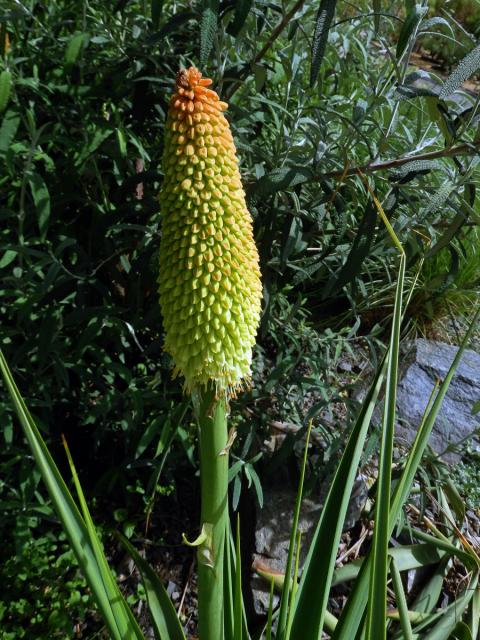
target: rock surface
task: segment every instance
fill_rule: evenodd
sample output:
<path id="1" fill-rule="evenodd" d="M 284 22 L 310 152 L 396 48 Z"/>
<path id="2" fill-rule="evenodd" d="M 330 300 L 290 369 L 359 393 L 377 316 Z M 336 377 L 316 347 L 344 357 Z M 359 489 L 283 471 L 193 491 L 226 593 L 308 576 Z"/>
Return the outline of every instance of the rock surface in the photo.
<path id="1" fill-rule="evenodd" d="M 258 513 L 257 529 L 255 535 L 255 544 L 254 565 L 267 567 L 276 572 L 284 573 L 287 561 L 292 519 L 295 507 L 296 493 L 293 489 L 283 488 L 269 489 L 265 495 L 264 506 Z M 330 482 L 328 481 L 322 488 L 321 495 L 312 499 L 303 499 L 298 526 L 298 530 L 302 532 L 300 559 L 300 571 L 303 564 L 315 531 Z M 368 497 L 368 486 L 364 477 L 360 474 L 355 481 L 346 516 L 344 530 L 352 528 L 359 519 Z M 257 614 L 263 614 L 268 611 L 269 603 L 269 585 L 267 581 L 255 575 L 252 581 L 255 607 Z M 274 595 L 274 606 L 278 601 L 278 597 Z"/>
<path id="2" fill-rule="evenodd" d="M 397 402 L 398 417 L 397 440 L 406 444 L 413 442 L 436 380 L 443 380 L 459 348 L 443 343 L 418 338 L 401 358 Z M 437 453 L 443 453 L 450 444 L 456 443 L 468 436 L 480 426 L 480 414 L 472 415 L 472 407 L 480 398 L 480 355 L 471 350 L 466 350 L 456 371 L 444 400 L 432 432 L 429 443 Z M 446 459 L 455 460 L 455 455 L 448 453 Z"/>

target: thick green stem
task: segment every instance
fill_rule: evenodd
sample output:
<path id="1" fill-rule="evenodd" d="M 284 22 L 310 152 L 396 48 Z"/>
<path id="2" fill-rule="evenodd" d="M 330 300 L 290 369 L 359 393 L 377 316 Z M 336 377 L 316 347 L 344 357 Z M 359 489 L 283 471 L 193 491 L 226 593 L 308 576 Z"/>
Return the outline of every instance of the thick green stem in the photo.
<path id="1" fill-rule="evenodd" d="M 225 398 L 217 399 L 213 387 L 209 386 L 206 392 L 202 393 L 197 411 L 199 430 L 201 481 L 201 531 L 207 537 L 198 548 L 198 600 L 199 634 L 200 640 L 224 640 L 224 615 L 223 564 L 226 524 L 228 519 L 228 461 L 227 404 Z"/>

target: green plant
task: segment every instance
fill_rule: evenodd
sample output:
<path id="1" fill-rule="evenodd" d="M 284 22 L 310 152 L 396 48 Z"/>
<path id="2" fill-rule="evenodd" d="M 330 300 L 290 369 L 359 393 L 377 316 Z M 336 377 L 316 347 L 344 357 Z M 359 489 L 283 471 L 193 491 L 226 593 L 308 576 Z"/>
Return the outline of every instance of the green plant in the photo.
<path id="1" fill-rule="evenodd" d="M 74 637 L 74 627 L 82 628 L 86 618 L 91 616 L 91 597 L 85 587 L 85 582 L 78 570 L 73 552 L 69 547 L 62 533 L 57 537 L 50 531 L 40 538 L 30 538 L 19 552 L 15 553 L 13 548 L 9 545 L 3 550 L 4 556 L 10 555 L 3 565 L 2 573 L 4 582 L 0 604 L 0 639 L 5 640 L 34 637 L 39 639 Z"/>

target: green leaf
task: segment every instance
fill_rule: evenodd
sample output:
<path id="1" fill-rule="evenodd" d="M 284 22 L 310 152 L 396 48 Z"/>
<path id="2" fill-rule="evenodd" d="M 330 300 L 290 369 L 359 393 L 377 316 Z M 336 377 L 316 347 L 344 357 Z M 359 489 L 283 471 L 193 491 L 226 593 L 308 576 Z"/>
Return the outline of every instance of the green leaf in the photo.
<path id="1" fill-rule="evenodd" d="M 439 98 L 444 100 L 461 87 L 462 84 L 472 75 L 477 71 L 480 66 L 480 45 L 479 45 L 463 58 L 457 67 L 446 80 L 439 95 Z"/>
<path id="2" fill-rule="evenodd" d="M 202 68 L 207 66 L 208 58 L 212 49 L 214 40 L 216 34 L 219 8 L 219 0 L 203 0 L 202 5 L 202 16 L 200 28 L 200 64 Z"/>
<path id="3" fill-rule="evenodd" d="M 412 628 L 408 614 L 408 608 L 400 573 L 400 572 L 393 557 L 390 560 L 390 571 L 400 617 L 400 621 L 405 640 L 413 640 Z"/>
<path id="4" fill-rule="evenodd" d="M 13 262 L 17 255 L 17 251 L 13 250 L 6 250 L 4 254 L 0 260 L 0 269 L 2 269 L 6 267 Z"/>
<path id="5" fill-rule="evenodd" d="M 240 519 L 238 514 L 237 517 L 237 523 L 236 542 L 235 549 L 236 553 L 234 597 L 234 631 L 233 640 L 242 640 L 243 634 L 243 612 L 242 608 L 243 604 L 242 597 L 242 586 L 241 563 L 240 538 Z"/>
<path id="6" fill-rule="evenodd" d="M 377 219 L 376 210 L 373 203 L 369 202 L 366 207 L 364 215 L 357 232 L 350 251 L 345 262 L 337 273 L 333 274 L 324 287 L 322 294 L 322 299 L 325 299 L 341 290 L 346 285 L 353 281 L 361 272 L 364 260 L 368 255 L 374 239 L 374 235 Z"/>
<path id="7" fill-rule="evenodd" d="M 276 640 L 285 640 L 296 635 L 287 634 L 287 618 L 289 610 L 289 604 L 290 590 L 292 587 L 292 578 L 291 574 L 295 548 L 295 542 L 297 534 L 302 499 L 306 465 L 307 463 L 309 441 L 312 427 L 311 420 L 307 429 L 304 452 L 303 461 L 300 472 L 300 477 L 298 485 L 296 500 L 292 521 L 292 525 L 290 533 L 290 540 L 286 565 L 285 574 L 285 579 L 283 585 L 280 602 L 280 608 L 277 626 Z"/>
<path id="8" fill-rule="evenodd" d="M 146 40 L 146 45 L 153 45 L 157 43 L 186 23 L 193 19 L 197 19 L 197 14 L 192 11 L 183 11 L 174 14 L 160 30 L 150 35 Z"/>
<path id="9" fill-rule="evenodd" d="M 11 89 L 12 85 L 12 77 L 10 71 L 4 71 L 0 73 L 0 114 L 6 109 L 10 96 Z"/>
<path id="10" fill-rule="evenodd" d="M 253 0 L 236 0 L 233 20 L 232 20 L 227 29 L 227 32 L 234 37 L 237 37 L 243 26 L 253 5 Z"/>
<path id="11" fill-rule="evenodd" d="M 459 232 L 467 220 L 466 216 L 462 213 L 458 213 L 453 219 L 438 241 L 425 253 L 425 258 L 430 258 L 446 247 Z"/>
<path id="12" fill-rule="evenodd" d="M 81 166 L 103 143 L 113 133 L 113 129 L 96 129 L 89 143 L 80 151 L 78 155 L 75 159 L 75 164 L 77 168 L 81 167 Z"/>
<path id="13" fill-rule="evenodd" d="M 399 268 L 389 351 L 384 408 L 381 445 L 379 457 L 374 531 L 372 547 L 372 563 L 369 588 L 369 598 L 366 625 L 366 640 L 378 640 L 386 638 L 386 608 L 388 564 L 388 544 L 390 536 L 389 517 L 391 493 L 391 474 L 395 420 L 396 414 L 396 400 L 398 373 L 399 344 L 402 313 L 402 304 L 405 269 L 405 255 L 402 253 Z"/>
<path id="14" fill-rule="evenodd" d="M 84 33 L 76 33 L 69 41 L 65 53 L 65 63 L 66 67 L 70 67 L 74 65 L 78 58 L 82 48 L 88 36 Z"/>
<path id="15" fill-rule="evenodd" d="M 399 60 L 407 48 L 412 37 L 414 38 L 418 27 L 427 10 L 427 8 L 420 5 L 414 5 L 413 9 L 407 16 L 403 24 L 397 41 L 396 56 L 397 60 Z"/>
<path id="16" fill-rule="evenodd" d="M 151 0 L 151 11 L 152 29 L 158 29 L 159 23 L 163 8 L 163 0 Z"/>
<path id="17" fill-rule="evenodd" d="M 140 555 L 133 546 L 124 536 L 117 532 L 117 536 L 128 552 L 134 561 L 141 576 L 145 591 L 153 625 L 155 634 L 157 640 L 185 640 L 185 635 L 172 602 L 168 594 L 156 573 Z"/>
<path id="18" fill-rule="evenodd" d="M 11 111 L 7 111 L 2 121 L 2 124 L 0 128 L 0 157 L 5 156 L 17 132 L 20 122 L 20 116 L 18 113 Z"/>
<path id="19" fill-rule="evenodd" d="M 260 178 L 249 192 L 249 199 L 253 202 L 263 199 L 279 191 L 283 191 L 306 182 L 313 177 L 313 171 L 307 167 L 299 166 L 294 166 L 290 167 L 284 167 L 276 169 Z"/>
<path id="20" fill-rule="evenodd" d="M 425 585 L 423 585 L 421 590 L 416 597 L 412 605 L 412 609 L 422 613 L 427 613 L 433 611 L 436 606 L 443 589 L 444 578 L 451 562 L 451 555 L 445 555 L 435 569 L 433 574 Z"/>
<path id="21" fill-rule="evenodd" d="M 445 551 L 430 543 L 422 543 L 418 544 L 395 547 L 389 549 L 389 557 L 394 558 L 400 572 L 415 569 L 433 564 L 438 564 L 445 556 Z M 336 569 L 333 575 L 332 586 L 351 581 L 357 578 L 365 558 L 359 558 Z"/>
<path id="22" fill-rule="evenodd" d="M 48 491 L 84 575 L 91 589 L 97 605 L 111 635 L 114 640 L 125 640 L 126 636 L 121 630 L 127 628 L 129 636 L 133 639 L 143 640 L 141 633 L 132 625 L 126 612 L 128 608 L 117 585 L 113 589 L 111 581 L 104 582 L 104 575 L 91 539 L 89 530 L 56 466 L 40 433 L 33 420 L 17 387 L 1 350 L 0 351 L 0 368 L 13 405 Z M 116 619 L 114 604 L 124 602 L 122 609 L 125 614 L 120 619 Z"/>
<path id="23" fill-rule="evenodd" d="M 337 551 L 353 486 L 371 418 L 382 385 L 386 364 L 385 358 L 374 380 L 360 411 L 337 469 L 323 508 L 304 566 L 298 591 L 292 627 L 291 639 L 304 637 L 310 640 L 321 639 Z"/>
<path id="24" fill-rule="evenodd" d="M 443 489 L 454 511 L 456 516 L 460 522 L 464 520 L 465 514 L 465 503 L 460 494 L 452 479 L 448 477 L 443 485 Z"/>
<path id="25" fill-rule="evenodd" d="M 335 13 L 336 4 L 336 0 L 321 0 L 319 9 L 316 18 L 316 22 L 312 45 L 312 55 L 310 75 L 310 87 L 314 87 L 321 65 L 324 56 L 327 43 L 329 30 Z"/>
<path id="26" fill-rule="evenodd" d="M 91 517 L 81 485 L 68 446 L 64 437 L 62 436 L 63 442 L 79 500 L 83 517 L 87 530 L 88 540 L 92 547 L 97 563 L 99 576 L 109 594 L 109 601 L 112 613 L 119 631 L 123 638 L 130 637 L 140 640 L 144 640 L 143 635 L 136 621 L 113 576 L 104 553 L 102 545 Z"/>
<path id="27" fill-rule="evenodd" d="M 473 637 L 470 629 L 463 621 L 459 621 L 456 625 L 449 637 L 450 640 L 472 640 Z"/>
<path id="28" fill-rule="evenodd" d="M 28 180 L 37 213 L 37 217 L 41 240 L 45 240 L 48 224 L 50 218 L 51 210 L 50 195 L 47 187 L 42 177 L 38 173 L 33 173 Z"/>
<path id="29" fill-rule="evenodd" d="M 463 594 L 446 607 L 433 614 L 430 619 L 416 626 L 414 630 L 417 633 L 421 632 L 435 620 L 438 620 L 434 626 L 429 632 L 421 634 L 422 640 L 449 640 L 457 625 L 470 603 L 475 592 L 478 582 L 478 573 L 475 573 Z"/>
<path id="30" fill-rule="evenodd" d="M 454 374 L 476 326 L 480 315 L 480 304 L 473 316 L 463 340 L 446 376 L 440 386 L 433 402 L 428 405 L 425 415 L 419 427 L 415 440 L 412 445 L 399 481 L 395 489 L 389 519 L 390 534 L 392 533 L 411 488 L 415 475 L 427 446 L 430 435 L 442 403 Z M 331 640 L 342 640 L 346 638 L 355 638 L 358 630 L 364 618 L 365 609 L 368 599 L 368 583 L 372 557 L 370 552 L 362 564 L 361 568 L 353 589 L 348 599 Z M 468 555 L 460 551 L 451 545 L 446 545 L 426 534 L 416 532 L 417 537 L 437 545 L 439 549 L 443 549 L 458 556 L 462 553 L 462 560 L 468 560 Z"/>

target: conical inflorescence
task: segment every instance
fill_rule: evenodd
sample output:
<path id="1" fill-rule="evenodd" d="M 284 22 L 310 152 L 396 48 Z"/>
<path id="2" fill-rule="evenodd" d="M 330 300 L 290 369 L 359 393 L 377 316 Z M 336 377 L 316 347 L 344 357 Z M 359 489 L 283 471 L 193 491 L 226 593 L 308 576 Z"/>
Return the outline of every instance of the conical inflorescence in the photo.
<path id="1" fill-rule="evenodd" d="M 174 359 L 176 371 L 184 375 L 187 391 L 214 381 L 218 392 L 232 393 L 250 376 L 252 352 L 259 321 L 261 301 L 261 285 L 257 251 L 253 237 L 251 217 L 247 209 L 239 171 L 235 147 L 228 122 L 223 113 L 227 106 L 209 86 L 212 80 L 203 78 L 197 68 L 179 71 L 167 118 L 163 162 L 164 179 L 160 195 L 162 218 L 159 282 L 160 303 L 166 332 L 165 349 Z"/>

